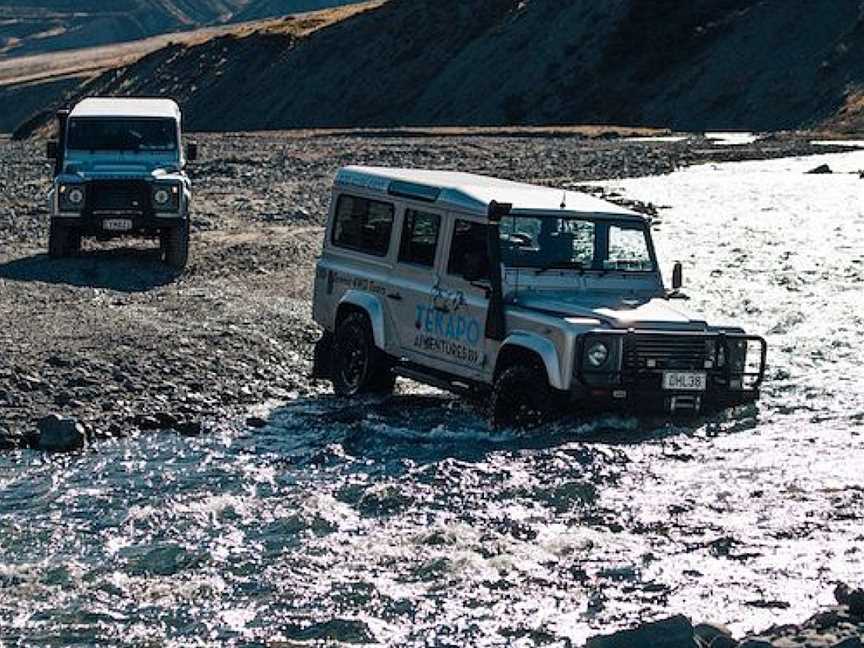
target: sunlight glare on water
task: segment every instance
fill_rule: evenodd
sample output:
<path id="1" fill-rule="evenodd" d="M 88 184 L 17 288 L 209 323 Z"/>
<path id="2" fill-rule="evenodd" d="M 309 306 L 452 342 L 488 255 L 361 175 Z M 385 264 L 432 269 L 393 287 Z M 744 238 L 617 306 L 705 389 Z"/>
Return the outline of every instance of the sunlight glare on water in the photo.
<path id="1" fill-rule="evenodd" d="M 30 451 L 0 456 L 0 643 L 27 645 L 191 645 L 259 645 L 274 641 L 368 643 L 423 646 L 557 645 L 673 613 L 728 623 L 738 632 L 805 617 L 830 600 L 833 581 L 860 579 L 864 483 L 861 474 L 864 373 L 861 365 L 864 265 L 863 181 L 850 172 L 864 167 L 864 154 L 857 152 L 816 158 L 699 166 L 666 177 L 610 182 L 607 187 L 662 207 L 655 235 L 665 270 L 677 259 L 684 261 L 688 306 L 766 336 L 770 345 L 768 381 L 761 405 L 697 421 L 674 422 L 616 416 L 563 421 L 531 435 L 491 432 L 472 407 L 428 389 L 410 387 L 394 399 L 354 404 L 327 398 L 290 403 L 273 411 L 267 428 L 254 431 L 226 426 L 196 439 L 166 433 L 102 442 L 80 455 L 50 458 Z M 803 174 L 824 161 L 840 172 L 831 176 Z"/>

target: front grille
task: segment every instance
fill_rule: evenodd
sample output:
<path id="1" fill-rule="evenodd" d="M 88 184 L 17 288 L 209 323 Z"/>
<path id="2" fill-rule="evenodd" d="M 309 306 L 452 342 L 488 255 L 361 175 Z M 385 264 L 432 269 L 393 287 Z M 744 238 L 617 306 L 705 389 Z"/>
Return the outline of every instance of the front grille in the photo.
<path id="1" fill-rule="evenodd" d="M 103 182 L 94 182 L 90 188 L 89 198 L 91 207 L 94 212 L 131 212 L 142 213 L 149 198 L 146 184 L 129 182 Z"/>
<path id="2" fill-rule="evenodd" d="M 662 335 L 638 334 L 626 336 L 624 348 L 624 361 L 627 368 L 639 370 L 662 369 L 704 370 L 709 359 L 709 347 L 704 336 L 680 335 Z"/>

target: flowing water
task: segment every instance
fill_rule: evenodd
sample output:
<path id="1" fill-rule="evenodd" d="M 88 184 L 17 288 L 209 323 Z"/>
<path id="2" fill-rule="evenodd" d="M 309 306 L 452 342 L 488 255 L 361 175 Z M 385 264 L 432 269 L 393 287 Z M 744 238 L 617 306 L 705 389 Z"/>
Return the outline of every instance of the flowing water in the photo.
<path id="1" fill-rule="evenodd" d="M 490 432 L 471 405 L 413 386 L 392 400 L 354 405 L 326 397 L 292 403 L 272 410 L 268 427 L 256 431 L 227 425 L 195 439 L 167 433 L 101 442 L 78 456 L 48 456 L 29 451 L 0 456 L 0 645 L 271 645 L 280 641 L 427 646 L 557 645 L 673 613 L 728 623 L 738 632 L 805 617 L 830 600 L 833 581 L 859 581 L 864 571 L 864 476 L 864 362 L 864 212 L 859 198 L 864 184 L 856 174 L 804 175 L 822 161 L 843 172 L 864 168 L 864 152 L 814 158 L 694 167 L 667 177 L 612 182 L 607 188 L 663 207 L 655 234 L 663 263 L 684 262 L 691 307 L 718 319 L 735 319 L 770 341 L 770 368 L 762 403 L 715 417 L 674 422 L 613 416 L 565 420 L 538 433 Z"/>

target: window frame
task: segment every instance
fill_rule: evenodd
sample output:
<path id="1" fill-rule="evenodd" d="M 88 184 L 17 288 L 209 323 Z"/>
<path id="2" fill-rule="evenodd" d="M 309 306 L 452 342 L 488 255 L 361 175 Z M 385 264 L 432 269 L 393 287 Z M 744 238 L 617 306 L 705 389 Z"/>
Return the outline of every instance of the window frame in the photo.
<path id="1" fill-rule="evenodd" d="M 451 218 L 450 229 L 447 244 L 446 254 L 442 257 L 443 269 L 443 273 L 450 277 L 465 281 L 463 273 L 453 272 L 451 264 L 454 242 L 456 238 L 458 226 L 460 222 L 467 223 L 473 226 L 489 228 L 489 223 L 480 220 L 476 220 L 465 215 L 457 214 Z M 487 263 L 488 261 L 488 249 L 487 251 Z"/>
<path id="2" fill-rule="evenodd" d="M 396 221 L 397 209 L 395 203 L 367 197 L 359 194 L 345 192 L 338 195 L 335 203 L 329 240 L 332 246 L 338 249 L 353 252 L 377 259 L 386 259 L 390 254 L 396 229 Z M 365 201 L 370 204 L 376 204 L 388 207 L 390 211 L 390 231 L 386 247 L 381 253 L 360 246 L 347 244 L 337 239 L 337 231 L 339 224 L 340 209 L 343 199 L 348 199 Z"/>
<path id="3" fill-rule="evenodd" d="M 437 260 L 441 243 L 444 224 L 444 214 L 437 212 L 406 205 L 402 211 L 402 221 L 396 258 L 397 263 L 419 269 L 432 271 L 436 268 Z M 402 257 L 406 246 L 406 236 L 409 232 L 409 218 L 412 214 L 431 216 L 437 218 L 437 226 L 435 234 L 435 240 L 432 258 L 428 264 L 408 259 Z M 410 229 L 411 234 L 413 235 L 414 230 L 413 225 Z"/>

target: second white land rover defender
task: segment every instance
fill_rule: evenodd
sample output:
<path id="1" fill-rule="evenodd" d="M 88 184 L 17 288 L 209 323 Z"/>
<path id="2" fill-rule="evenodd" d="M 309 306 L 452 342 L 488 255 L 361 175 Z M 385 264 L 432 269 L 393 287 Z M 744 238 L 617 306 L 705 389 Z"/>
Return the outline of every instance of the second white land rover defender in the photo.
<path id="1" fill-rule="evenodd" d="M 58 112 L 59 131 L 58 140 L 48 142 L 47 154 L 54 162 L 54 182 L 49 197 L 50 220 L 49 255 L 53 259 L 70 256 L 79 252 L 82 236 L 92 236 L 101 240 L 130 235 L 158 236 L 164 261 L 175 270 L 182 270 L 187 264 L 189 250 L 191 183 L 185 171 L 186 163 L 197 158 L 197 145 L 189 144 L 184 152 L 181 143 L 181 114 L 176 102 L 166 99 L 114 98 L 88 98 L 78 102 L 71 111 Z"/>
<path id="2" fill-rule="evenodd" d="M 315 376 L 331 380 L 337 395 L 392 391 L 397 374 L 447 390 L 485 395 L 495 424 L 531 425 L 564 404 L 581 409 L 631 406 L 690 413 L 757 400 L 765 372 L 766 344 L 762 338 L 745 334 L 740 328 L 713 326 L 680 308 L 681 265 L 676 263 L 672 293 L 663 286 L 648 221 L 643 216 L 587 195 L 461 173 L 348 166 L 337 174 L 322 255 L 316 269 L 313 315 L 324 331 L 315 351 Z"/>

